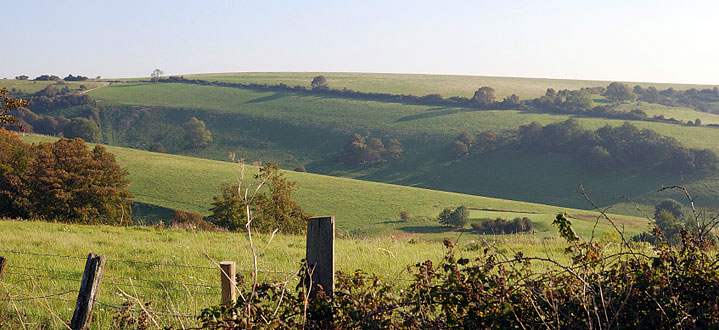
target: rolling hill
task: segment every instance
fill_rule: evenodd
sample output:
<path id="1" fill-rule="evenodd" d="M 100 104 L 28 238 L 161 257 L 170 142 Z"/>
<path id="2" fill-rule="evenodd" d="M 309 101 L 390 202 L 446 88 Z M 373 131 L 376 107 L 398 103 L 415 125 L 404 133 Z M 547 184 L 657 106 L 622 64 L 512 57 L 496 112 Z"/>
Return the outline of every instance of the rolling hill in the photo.
<path id="1" fill-rule="evenodd" d="M 143 149 L 159 141 L 171 153 L 225 161 L 231 151 L 250 163 L 274 161 L 289 169 L 302 165 L 312 173 L 445 191 L 577 208 L 587 208 L 588 204 L 576 193 L 578 182 L 582 182 L 594 200 L 603 206 L 615 205 L 616 212 L 638 215 L 635 207 L 615 197 L 626 196 L 639 203 L 644 210 L 650 210 L 653 204 L 666 197 L 679 197 L 677 193 L 657 192 L 662 186 L 681 182 L 680 173 L 659 173 L 624 169 L 598 173 L 584 168 L 565 155 L 508 149 L 457 159 L 449 155 L 449 145 L 459 133 L 512 130 L 534 121 L 546 124 L 577 118 L 582 126 L 593 129 L 606 125 L 620 125 L 625 121 L 518 110 L 483 110 L 362 100 L 288 92 L 273 92 L 224 87 L 168 83 L 157 84 L 138 81 L 114 84 L 90 92 L 99 110 L 104 140 L 112 145 Z M 373 74 L 340 74 L 326 73 L 331 87 L 344 86 L 364 91 L 373 91 L 422 94 L 465 95 L 484 84 L 495 87 L 498 96 L 514 93 L 527 97 L 539 95 L 549 87 L 557 89 L 604 85 L 608 82 L 515 78 Z M 374 167 L 352 167 L 338 164 L 334 159 L 351 133 L 369 134 L 384 139 L 397 138 L 405 149 L 402 160 Z M 719 146 L 711 142 L 719 139 L 719 129 L 634 120 L 633 125 L 673 137 L 688 147 L 707 148 L 719 153 Z M 240 74 L 197 75 L 192 77 L 213 80 L 265 83 L 309 84 L 314 73 Z M 704 124 L 719 123 L 719 115 L 687 109 L 642 103 L 629 103 L 621 106 L 628 111 L 638 107 L 650 114 L 689 120 L 700 118 Z M 705 205 L 719 207 L 719 176 L 715 172 L 684 176 L 685 181 Z M 183 143 L 183 124 L 192 117 L 204 120 L 215 142 L 204 150 L 187 149 Z M 89 115 L 86 107 L 53 110 L 51 114 L 72 117 Z M 642 84 L 681 89 L 707 86 L 655 84 Z M 598 97 L 595 102 L 606 101 Z"/>
<path id="2" fill-rule="evenodd" d="M 297 182 L 295 198 L 304 209 L 316 215 L 332 215 L 336 217 L 338 232 L 345 237 L 362 237 L 400 235 L 409 237 L 418 236 L 429 239 L 447 237 L 449 229 L 432 220 L 445 207 L 464 205 L 472 209 L 471 218 L 495 217 L 512 218 L 519 216 L 527 216 L 537 223 L 537 234 L 541 237 L 556 237 L 556 230 L 549 225 L 557 213 L 566 212 L 576 219 L 575 227 L 578 233 L 586 237 L 591 235 L 596 213 L 584 210 L 453 193 L 306 173 L 282 171 L 287 178 Z M 108 150 L 115 154 L 119 164 L 131 173 L 129 190 L 134 194 L 137 202 L 166 208 L 165 213 L 175 208 L 208 215 L 213 196 L 219 195 L 222 184 L 238 182 L 238 165 L 233 163 L 108 146 Z M 618 215 L 616 221 L 626 225 L 627 234 L 634 234 L 644 230 L 647 223 L 646 219 Z M 53 141 L 51 137 L 33 136 L 24 136 L 26 142 Z M 601 221 L 596 232 L 597 236 L 610 228 L 608 223 Z M 258 168 L 248 164 L 246 177 L 252 182 L 251 178 Z M 398 213 L 404 209 L 412 217 L 407 221 L 402 221 Z M 149 211 L 142 207 L 138 212 L 141 219 Z"/>

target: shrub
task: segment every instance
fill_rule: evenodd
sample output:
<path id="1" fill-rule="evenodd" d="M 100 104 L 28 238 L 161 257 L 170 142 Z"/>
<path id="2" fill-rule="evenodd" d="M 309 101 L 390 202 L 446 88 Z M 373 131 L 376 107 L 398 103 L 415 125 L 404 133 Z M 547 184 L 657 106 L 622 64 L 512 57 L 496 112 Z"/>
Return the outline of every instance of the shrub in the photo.
<path id="1" fill-rule="evenodd" d="M 302 165 L 299 166 L 294 169 L 294 171 L 299 172 L 307 173 L 307 172 L 306 168 Z"/>
<path id="2" fill-rule="evenodd" d="M 181 210 L 174 210 L 171 216 L 171 220 L 168 227 L 172 229 L 184 229 L 188 230 L 215 231 L 218 227 L 212 223 L 205 221 L 200 214 L 190 212 Z"/>
<path id="3" fill-rule="evenodd" d="M 408 211 L 404 210 L 400 212 L 400 218 L 404 221 L 408 221 L 410 219 L 410 215 Z"/>
<path id="4" fill-rule="evenodd" d="M 102 136 L 101 132 L 99 128 L 95 122 L 85 118 L 73 118 L 68 125 L 63 128 L 64 137 L 69 138 L 80 138 L 86 141 L 96 143 L 102 142 Z"/>
<path id="5" fill-rule="evenodd" d="M 160 153 L 166 153 L 166 150 L 162 144 L 158 142 L 159 143 L 156 143 L 152 144 L 148 150 L 148 151 Z"/>
<path id="6" fill-rule="evenodd" d="M 294 191 L 295 182 L 288 181 L 280 171 L 279 167 L 276 163 L 268 162 L 261 168 L 255 178 L 260 180 L 266 179 L 267 191 L 256 196 L 250 208 L 252 215 L 252 228 L 259 232 L 267 233 L 277 229 L 286 234 L 301 234 L 306 232 L 307 220 L 310 216 L 290 197 Z M 228 186 L 223 187 L 221 195 L 214 196 L 210 216 L 214 224 L 232 230 L 243 230 L 247 222 L 246 205 L 238 194 L 238 185 Z"/>
<path id="7" fill-rule="evenodd" d="M 495 219 L 485 218 L 471 223 L 472 230 L 479 233 L 501 234 L 508 233 L 516 233 L 533 231 L 533 224 L 529 218 L 525 217 L 520 218 L 516 217 L 511 222 L 499 217 Z"/>

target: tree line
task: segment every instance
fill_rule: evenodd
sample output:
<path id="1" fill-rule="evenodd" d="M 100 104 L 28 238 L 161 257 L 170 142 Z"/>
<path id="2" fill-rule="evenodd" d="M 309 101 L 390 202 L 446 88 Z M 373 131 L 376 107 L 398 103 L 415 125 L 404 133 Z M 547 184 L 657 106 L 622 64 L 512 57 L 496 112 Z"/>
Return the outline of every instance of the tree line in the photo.
<path id="1" fill-rule="evenodd" d="M 79 75 L 73 76 L 72 74 L 68 74 L 68 76 L 64 78 L 60 78 L 60 77 L 55 75 L 43 74 L 32 80 L 37 81 L 62 81 L 60 80 L 69 81 L 86 81 L 90 79 L 89 77 Z M 30 76 L 24 75 L 15 76 L 15 80 L 28 80 Z M 96 79 L 100 79 L 99 75 Z"/>
<path id="2" fill-rule="evenodd" d="M 350 135 L 343 149 L 335 156 L 335 160 L 341 163 L 352 166 L 367 165 L 375 165 L 392 161 L 397 160 L 402 157 L 403 149 L 401 143 L 396 139 L 389 139 L 386 145 L 380 138 L 372 137 L 368 134 L 364 136 L 356 133 Z"/>
<path id="3" fill-rule="evenodd" d="M 593 131 L 582 128 L 576 119 L 572 119 L 565 121 L 544 126 L 537 122 L 521 126 L 518 131 L 518 140 L 520 147 L 526 150 L 561 153 L 571 155 L 587 167 L 600 170 L 608 170 L 625 167 L 676 173 L 680 171 L 688 172 L 703 171 L 716 171 L 719 167 L 719 157 L 712 151 L 708 149 L 700 149 L 686 148 L 674 138 L 661 135 L 651 129 L 640 129 L 628 122 L 618 127 L 607 125 Z"/>
<path id="4" fill-rule="evenodd" d="M 29 100 L 29 106 L 35 113 L 43 113 L 60 108 L 64 108 L 81 105 L 86 105 L 92 103 L 92 98 L 86 94 L 80 94 L 72 90 L 67 85 L 60 89 L 59 89 L 52 85 L 49 85 L 37 92 L 32 94 L 28 94 L 16 89 L 12 89 L 9 93 L 12 97 L 19 98 L 23 98 Z M 81 90 L 86 88 L 81 85 Z"/>
<path id="5" fill-rule="evenodd" d="M 453 97 L 445 98 L 438 94 L 430 94 L 422 96 L 407 94 L 398 94 L 357 91 L 345 88 L 341 89 L 330 88 L 325 77 L 319 76 L 314 78 L 310 88 L 298 85 L 292 86 L 282 83 L 277 84 L 237 83 L 214 81 L 214 82 L 198 79 L 188 79 L 181 76 L 172 76 L 158 80 L 158 82 L 171 83 L 184 83 L 225 87 L 239 88 L 264 91 L 301 92 L 356 99 L 426 105 L 437 105 L 483 109 L 524 109 L 523 104 L 518 96 L 513 94 L 499 101 L 495 99 L 493 87 L 482 87 L 477 90 L 472 98 L 460 97 Z"/>
<path id="6" fill-rule="evenodd" d="M 619 105 L 623 102 L 636 100 L 673 106 L 688 106 L 703 111 L 712 107 L 713 102 L 719 102 L 719 88 L 698 90 L 692 89 L 680 93 L 671 88 L 658 93 L 653 86 L 646 89 L 636 85 L 633 90 L 623 83 L 613 82 L 606 87 L 585 87 L 578 90 L 555 90 L 549 87 L 543 96 L 528 100 L 521 100 L 519 96 L 513 94 L 501 100 L 496 100 L 494 88 L 486 86 L 478 88 L 471 98 L 454 96 L 446 98 L 438 94 L 430 94 L 422 96 L 413 95 L 354 91 L 350 89 L 332 89 L 324 76 L 318 76 L 313 79 L 309 88 L 300 85 L 292 86 L 282 83 L 274 84 L 215 82 L 198 79 L 187 79 L 182 76 L 173 76 L 156 81 L 170 83 L 185 83 L 266 91 L 309 93 L 355 99 L 437 106 L 460 107 L 479 109 L 500 109 L 530 110 L 553 113 L 574 114 L 604 118 L 662 122 L 695 126 L 702 125 L 699 120 L 685 122 L 672 118 L 665 118 L 661 115 L 650 117 L 643 111 L 639 109 L 628 111 L 619 110 Z M 602 95 L 613 103 L 604 105 L 594 104 L 592 95 Z M 655 95 L 665 95 L 658 99 Z"/>

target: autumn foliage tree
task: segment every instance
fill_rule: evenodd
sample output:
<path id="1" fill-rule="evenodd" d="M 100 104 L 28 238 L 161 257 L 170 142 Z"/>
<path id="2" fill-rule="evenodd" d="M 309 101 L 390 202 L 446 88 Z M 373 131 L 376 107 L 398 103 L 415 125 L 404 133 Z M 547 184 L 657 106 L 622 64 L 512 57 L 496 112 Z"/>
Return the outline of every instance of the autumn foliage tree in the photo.
<path id="1" fill-rule="evenodd" d="M 18 123 L 17 118 L 10 112 L 16 109 L 27 106 L 28 102 L 22 99 L 18 99 L 12 98 L 7 96 L 8 90 L 5 88 L 0 88 L 0 103 L 2 107 L 0 111 L 0 125 L 14 125 Z"/>
<path id="2" fill-rule="evenodd" d="M 2 131 L 0 135 L 0 146 L 5 150 L 0 157 L 0 216 L 27 218 L 70 223 L 127 225 L 132 223 L 130 206 L 133 195 L 124 189 L 129 183 L 127 171 L 119 167 L 113 155 L 99 145 L 91 151 L 82 139 L 61 139 L 53 143 L 25 144 L 14 134 Z"/>

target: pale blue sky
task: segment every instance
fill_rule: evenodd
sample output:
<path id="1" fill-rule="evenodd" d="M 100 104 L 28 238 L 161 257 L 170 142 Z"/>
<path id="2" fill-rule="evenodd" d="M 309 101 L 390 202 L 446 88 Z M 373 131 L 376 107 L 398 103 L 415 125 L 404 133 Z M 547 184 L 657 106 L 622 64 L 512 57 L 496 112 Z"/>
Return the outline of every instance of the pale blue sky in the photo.
<path id="1" fill-rule="evenodd" d="M 69 73 L 89 76 L 118 77 L 148 76 L 156 66 L 167 74 L 260 71 L 316 71 L 454 74 L 719 84 L 719 1 L 608 0 L 598 1 L 307 1 L 14 1 L 0 0 L 3 16 L 0 25 L 4 46 L 0 56 L 0 77 L 13 77 L 22 73 L 32 77 L 47 73 L 65 76 Z"/>

